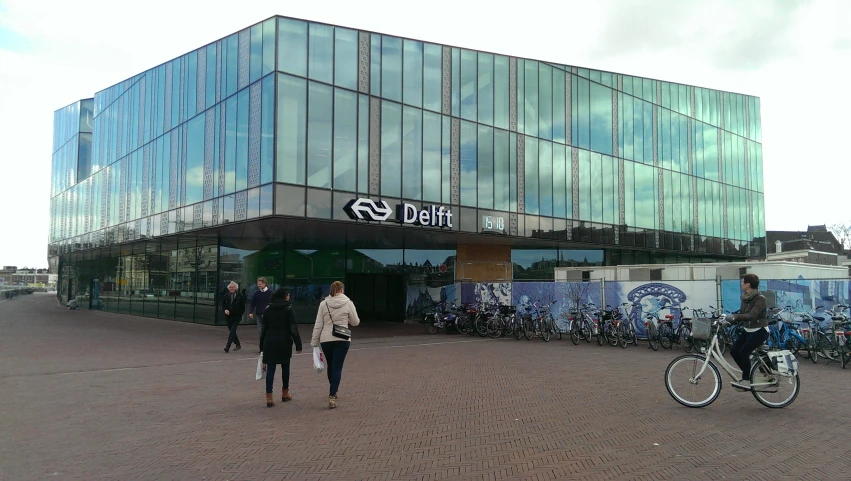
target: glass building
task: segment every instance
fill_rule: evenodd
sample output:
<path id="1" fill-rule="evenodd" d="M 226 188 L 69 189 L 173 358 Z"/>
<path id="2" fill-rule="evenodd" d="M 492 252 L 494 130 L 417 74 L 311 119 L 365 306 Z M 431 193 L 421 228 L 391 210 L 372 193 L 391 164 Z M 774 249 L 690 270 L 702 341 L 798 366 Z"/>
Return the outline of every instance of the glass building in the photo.
<path id="1" fill-rule="evenodd" d="M 760 100 L 751 96 L 535 60 L 500 55 L 282 17 L 274 17 L 152 68 L 55 112 L 51 187 L 49 259 L 60 276 L 60 295 L 90 308 L 206 323 L 216 323 L 216 299 L 232 279 L 251 293 L 257 276 L 294 290 L 300 321 L 312 322 L 318 301 L 332 281 L 342 279 L 366 319 L 402 320 L 411 311 L 411 296 L 423 288 L 463 282 L 500 282 L 552 279 L 555 266 L 726 261 L 765 257 Z"/>

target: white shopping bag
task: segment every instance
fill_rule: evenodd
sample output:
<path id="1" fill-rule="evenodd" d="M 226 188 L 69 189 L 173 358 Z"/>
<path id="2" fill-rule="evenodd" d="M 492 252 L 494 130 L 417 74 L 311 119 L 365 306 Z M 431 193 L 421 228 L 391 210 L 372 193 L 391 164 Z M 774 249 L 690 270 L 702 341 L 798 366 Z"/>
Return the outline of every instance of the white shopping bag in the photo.
<path id="1" fill-rule="evenodd" d="M 324 355 L 319 347 L 313 347 L 313 364 L 314 370 L 318 373 L 322 373 L 326 369 L 326 365 Z"/>
<path id="2" fill-rule="evenodd" d="M 266 372 L 263 362 L 263 357 L 262 353 L 261 353 L 258 359 L 258 361 L 256 371 L 256 380 L 261 380 L 265 378 Z"/>

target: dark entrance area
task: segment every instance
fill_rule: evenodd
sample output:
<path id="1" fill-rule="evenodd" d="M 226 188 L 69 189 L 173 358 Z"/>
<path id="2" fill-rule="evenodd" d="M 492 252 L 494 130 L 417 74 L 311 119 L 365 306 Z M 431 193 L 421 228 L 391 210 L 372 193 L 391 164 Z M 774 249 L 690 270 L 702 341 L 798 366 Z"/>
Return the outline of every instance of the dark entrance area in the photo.
<path id="1" fill-rule="evenodd" d="M 404 322 L 405 287 L 404 278 L 402 274 L 365 274 L 351 273 L 346 275 L 345 289 L 346 295 L 355 303 L 361 322 Z"/>

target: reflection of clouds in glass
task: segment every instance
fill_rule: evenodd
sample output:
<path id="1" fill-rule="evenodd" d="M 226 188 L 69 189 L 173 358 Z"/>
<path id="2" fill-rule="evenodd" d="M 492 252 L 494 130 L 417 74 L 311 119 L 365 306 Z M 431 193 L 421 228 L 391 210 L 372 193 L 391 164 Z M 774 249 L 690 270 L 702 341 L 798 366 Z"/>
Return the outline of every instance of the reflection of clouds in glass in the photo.
<path id="1" fill-rule="evenodd" d="M 186 187 L 194 187 L 203 188 L 204 181 L 204 177 L 203 166 L 187 169 L 186 174 Z"/>

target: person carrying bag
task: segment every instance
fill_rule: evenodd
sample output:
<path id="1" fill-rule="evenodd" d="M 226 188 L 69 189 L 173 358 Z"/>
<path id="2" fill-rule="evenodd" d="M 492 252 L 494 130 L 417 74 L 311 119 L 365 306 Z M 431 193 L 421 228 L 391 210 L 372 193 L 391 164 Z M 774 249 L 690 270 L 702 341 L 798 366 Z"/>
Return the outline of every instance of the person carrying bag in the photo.
<path id="1" fill-rule="evenodd" d="M 334 409 L 337 405 L 337 393 L 341 380 L 343 365 L 350 346 L 351 334 L 349 327 L 359 325 L 360 321 L 355 307 L 351 300 L 344 294 L 344 286 L 342 282 L 336 281 L 331 284 L 330 295 L 320 303 L 314 328 L 311 343 L 312 347 L 321 347 L 325 359 L 326 371 L 330 387 L 329 394 L 329 408 Z"/>

